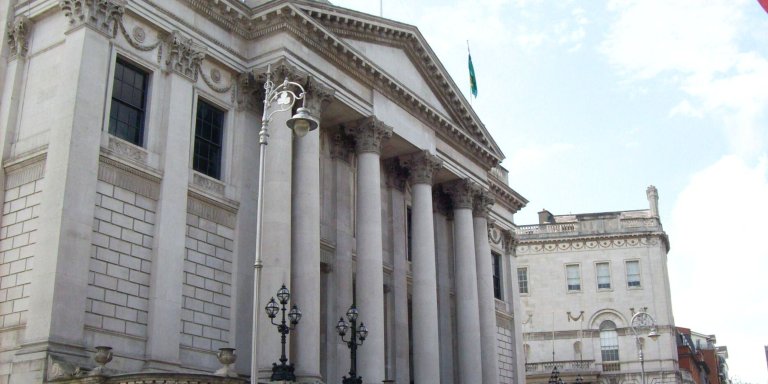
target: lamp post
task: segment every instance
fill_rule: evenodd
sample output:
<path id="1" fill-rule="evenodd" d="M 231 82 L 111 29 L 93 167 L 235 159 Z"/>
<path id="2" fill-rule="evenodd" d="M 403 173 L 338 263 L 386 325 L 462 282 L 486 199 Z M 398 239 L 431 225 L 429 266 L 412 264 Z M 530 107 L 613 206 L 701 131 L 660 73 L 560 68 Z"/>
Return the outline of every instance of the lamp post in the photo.
<path id="1" fill-rule="evenodd" d="M 349 309 L 346 314 L 349 324 L 346 323 L 341 317 L 336 327 L 336 328 L 343 341 L 347 343 L 347 345 L 350 350 L 351 366 L 350 365 L 349 377 L 344 376 L 343 379 L 342 384 L 362 384 L 362 377 L 357 375 L 356 366 L 356 359 L 357 347 L 362 345 L 369 332 L 362 321 L 359 328 L 357 327 L 358 311 L 354 303 Z M 349 340 L 344 340 L 344 336 L 346 335 L 348 329 L 351 331 Z"/>
<path id="2" fill-rule="evenodd" d="M 266 306 L 265 310 L 273 325 L 277 326 L 278 331 L 281 335 L 281 350 L 280 365 L 273 363 L 271 381 L 295 381 L 294 369 L 293 364 L 287 364 L 286 350 L 285 346 L 287 336 L 295 327 L 301 319 L 302 313 L 295 304 L 291 308 L 288 314 L 290 325 L 286 322 L 286 310 L 288 302 L 290 298 L 290 293 L 284 284 L 277 293 L 277 297 L 280 305 L 279 307 L 273 296 Z M 279 310 L 282 312 L 282 319 L 280 324 L 273 322 Z"/>
<path id="3" fill-rule="evenodd" d="M 261 128 L 259 132 L 259 143 L 260 147 L 258 175 L 257 210 L 257 217 L 255 237 L 256 248 L 255 252 L 252 324 L 251 357 L 251 384 L 258 384 L 258 346 L 259 318 L 258 314 L 261 279 L 262 260 L 261 256 L 262 248 L 262 233 L 264 198 L 264 188 L 266 153 L 269 135 L 269 123 L 272 116 L 278 112 L 291 111 L 297 100 L 302 100 L 302 107 L 298 108 L 296 114 L 286 122 L 287 126 L 292 129 L 297 136 L 302 137 L 319 126 L 318 121 L 312 116 L 310 111 L 305 106 L 306 96 L 304 88 L 296 82 L 290 82 L 287 78 L 277 86 L 272 82 L 271 71 L 271 66 L 269 64 L 264 85 L 265 92 Z M 269 109 L 277 102 L 277 108 L 269 113 Z"/>
<path id="4" fill-rule="evenodd" d="M 641 384 L 646 384 L 644 365 L 643 342 L 641 341 L 640 334 L 644 329 L 648 328 L 649 330 L 648 337 L 655 341 L 659 336 L 654 318 L 646 312 L 642 311 L 635 313 L 631 320 L 631 328 L 636 340 L 636 344 L 638 348 L 638 355 L 641 367 Z"/>

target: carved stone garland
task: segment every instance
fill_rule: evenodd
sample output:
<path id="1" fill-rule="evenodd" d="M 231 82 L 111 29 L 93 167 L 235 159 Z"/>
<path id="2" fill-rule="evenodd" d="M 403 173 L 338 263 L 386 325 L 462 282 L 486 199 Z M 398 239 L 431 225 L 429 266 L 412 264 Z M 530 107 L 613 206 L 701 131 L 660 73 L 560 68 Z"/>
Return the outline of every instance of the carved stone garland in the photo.
<path id="1" fill-rule="evenodd" d="M 405 191 L 406 183 L 409 174 L 408 169 L 402 166 L 397 159 L 389 159 L 384 161 L 384 167 L 386 171 L 386 183 L 388 187 L 396 189 L 402 192 Z"/>

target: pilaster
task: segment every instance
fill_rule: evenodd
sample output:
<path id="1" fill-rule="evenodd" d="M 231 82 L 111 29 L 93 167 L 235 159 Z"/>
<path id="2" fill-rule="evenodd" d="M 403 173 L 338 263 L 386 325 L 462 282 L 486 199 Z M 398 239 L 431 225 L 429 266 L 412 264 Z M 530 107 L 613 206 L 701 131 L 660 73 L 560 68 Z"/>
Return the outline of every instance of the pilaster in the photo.
<path id="1" fill-rule="evenodd" d="M 194 129 L 193 117 L 193 84 L 191 79 L 173 70 L 164 77 L 165 86 L 163 98 L 167 100 L 173 100 L 161 125 L 165 130 L 160 147 L 163 148 L 161 163 L 163 175 L 157 209 L 150 286 L 148 331 L 147 342 L 147 359 L 145 370 L 176 370 L 181 363 L 179 351 L 181 332 L 182 292 L 184 281 L 184 261 L 186 257 L 187 211 L 191 140 L 190 129 Z"/>
<path id="2" fill-rule="evenodd" d="M 61 79 L 59 98 L 70 101 L 59 104 L 60 109 L 45 111 L 51 118 L 43 188 L 34 259 L 35 264 L 30 273 L 30 299 L 23 347 L 16 354 L 16 361 L 34 360 L 60 350 L 65 354 L 82 354 L 88 279 L 88 272 L 96 197 L 96 188 L 104 105 L 110 61 L 110 49 L 108 40 L 88 27 L 68 32 L 60 51 L 61 67 L 73 70 Z M 10 104 L 4 123 L 15 120 L 16 106 Z M 13 371 L 19 382 L 34 382 L 22 372 Z"/>

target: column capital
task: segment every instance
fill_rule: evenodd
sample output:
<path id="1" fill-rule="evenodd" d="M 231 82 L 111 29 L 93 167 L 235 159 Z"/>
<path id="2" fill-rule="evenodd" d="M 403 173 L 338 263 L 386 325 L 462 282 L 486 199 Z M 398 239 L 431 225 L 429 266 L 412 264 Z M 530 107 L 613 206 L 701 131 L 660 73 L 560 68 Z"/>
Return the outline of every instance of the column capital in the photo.
<path id="1" fill-rule="evenodd" d="M 20 15 L 15 18 L 12 23 L 8 25 L 7 33 L 10 51 L 9 54 L 9 60 L 13 60 L 19 57 L 25 57 L 28 50 L 28 36 L 32 25 L 32 21 L 24 15 Z"/>
<path id="2" fill-rule="evenodd" d="M 69 22 L 70 30 L 83 25 L 89 26 L 95 30 L 105 34 L 110 37 L 114 37 L 117 32 L 117 23 L 121 20 L 125 10 L 125 0 L 59 0 L 59 7 L 64 13 Z"/>
<path id="3" fill-rule="evenodd" d="M 473 200 L 473 217 L 482 217 L 487 218 L 491 208 L 495 202 L 495 200 L 489 190 L 478 188 Z"/>
<path id="4" fill-rule="evenodd" d="M 258 101 L 264 97 L 259 97 L 263 92 L 263 88 L 259 87 L 258 83 L 254 77 L 252 76 L 250 72 L 245 72 L 238 74 L 236 83 L 235 96 L 236 108 L 238 111 L 249 110 L 256 111 L 259 104 Z"/>
<path id="5" fill-rule="evenodd" d="M 502 243 L 505 254 L 515 256 L 515 248 L 518 242 L 518 240 L 514 230 L 508 229 L 510 230 L 501 230 L 502 236 Z"/>
<path id="6" fill-rule="evenodd" d="M 319 120 L 325 107 L 334 99 L 335 91 L 334 89 L 323 84 L 315 78 L 310 76 L 307 80 L 305 88 L 306 106 L 317 119 Z"/>
<path id="7" fill-rule="evenodd" d="M 382 143 L 391 137 L 393 129 L 379 120 L 374 115 L 363 119 L 355 128 L 348 128 L 347 133 L 355 137 L 356 147 L 357 154 L 369 152 L 380 154 Z"/>
<path id="8" fill-rule="evenodd" d="M 197 43 L 191 38 L 186 38 L 178 31 L 173 31 L 168 38 L 168 54 L 165 63 L 168 70 L 176 73 L 194 82 L 197 80 L 198 72 L 204 58 L 206 57 L 207 51 L 206 47 Z"/>
<path id="9" fill-rule="evenodd" d="M 404 166 L 407 167 L 410 173 L 409 180 L 411 184 L 427 184 L 432 185 L 434 173 L 442 167 L 442 161 L 437 156 L 433 155 L 426 150 L 423 150 L 416 153 L 405 156 L 400 159 L 400 163 Z"/>
<path id="10" fill-rule="evenodd" d="M 401 165 L 398 159 L 389 159 L 384 162 L 384 166 L 386 174 L 386 181 L 388 187 L 396 189 L 400 191 L 405 191 L 405 187 L 408 176 L 408 169 Z"/>
<path id="11" fill-rule="evenodd" d="M 432 188 L 433 206 L 433 211 L 445 215 L 448 219 L 452 219 L 451 203 L 451 199 L 449 195 L 441 188 Z"/>
<path id="12" fill-rule="evenodd" d="M 447 190 L 446 190 L 451 197 L 452 203 L 454 209 L 472 209 L 474 197 L 479 187 L 475 182 L 469 179 L 462 179 L 453 182 L 447 186 Z"/>

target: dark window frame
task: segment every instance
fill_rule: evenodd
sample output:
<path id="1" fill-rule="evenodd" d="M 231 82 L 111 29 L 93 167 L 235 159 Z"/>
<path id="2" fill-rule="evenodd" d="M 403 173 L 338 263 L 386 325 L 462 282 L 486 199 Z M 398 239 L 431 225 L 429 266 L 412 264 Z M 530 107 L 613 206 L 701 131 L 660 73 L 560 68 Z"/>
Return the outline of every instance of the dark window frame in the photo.
<path id="1" fill-rule="evenodd" d="M 529 294 L 529 284 L 528 267 L 517 267 L 518 284 L 519 294 Z M 520 277 L 525 277 L 523 278 Z"/>
<path id="2" fill-rule="evenodd" d="M 224 136 L 226 111 L 212 103 L 198 97 L 196 113 L 193 155 L 193 169 L 198 172 L 216 179 L 221 179 L 222 169 L 222 162 L 224 146 Z"/>
<path id="3" fill-rule="evenodd" d="M 502 272 L 501 264 L 502 262 L 500 253 L 493 252 L 491 253 L 492 259 L 493 287 L 494 291 L 494 297 L 499 300 L 503 300 L 502 281 L 501 270 Z"/>
<path id="4" fill-rule="evenodd" d="M 114 136 L 138 146 L 144 146 L 144 135 L 146 119 L 146 108 L 148 96 L 150 72 L 120 57 L 116 58 L 113 77 L 110 113 L 108 125 L 108 132 Z"/>

